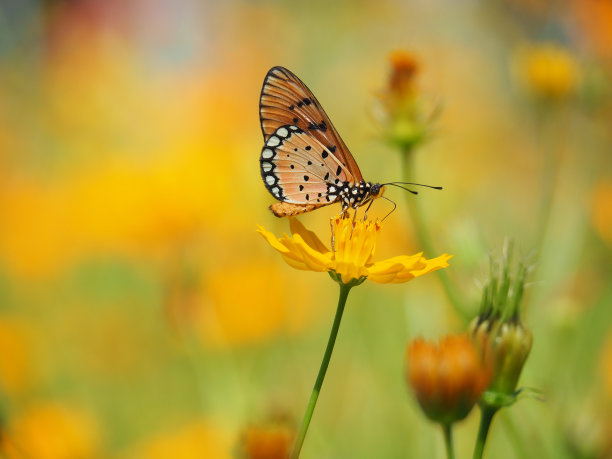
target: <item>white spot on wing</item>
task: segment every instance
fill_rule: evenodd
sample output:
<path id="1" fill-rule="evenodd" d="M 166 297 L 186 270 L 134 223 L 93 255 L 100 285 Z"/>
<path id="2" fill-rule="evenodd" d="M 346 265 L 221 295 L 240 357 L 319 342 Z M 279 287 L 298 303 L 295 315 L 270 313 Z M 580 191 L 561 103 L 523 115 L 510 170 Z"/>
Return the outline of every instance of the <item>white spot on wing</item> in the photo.
<path id="1" fill-rule="evenodd" d="M 290 125 L 290 129 L 293 131 L 297 131 L 298 129 L 298 127 L 292 125 L 291 127 Z"/>
<path id="2" fill-rule="evenodd" d="M 278 129 L 276 132 L 279 136 L 284 138 L 287 137 L 288 133 L 288 131 L 285 127 Z"/>
<path id="3" fill-rule="evenodd" d="M 279 197 L 280 191 L 281 190 L 277 187 L 275 187 L 271 189 L 272 193 L 276 196 Z"/>
<path id="4" fill-rule="evenodd" d="M 262 168 L 264 172 L 269 172 L 272 168 L 273 167 L 271 163 L 267 162 L 263 162 L 262 164 Z"/>
<path id="5" fill-rule="evenodd" d="M 272 146 L 273 147 L 279 145 L 280 141 L 281 140 L 277 137 L 275 136 L 271 136 L 267 143 L 268 146 Z"/>
<path id="6" fill-rule="evenodd" d="M 271 159 L 274 155 L 274 151 L 271 149 L 265 148 L 262 153 L 262 158 L 267 159 Z"/>
<path id="7" fill-rule="evenodd" d="M 275 179 L 274 176 L 270 175 L 269 175 L 265 177 L 265 180 L 268 185 L 273 185 L 275 183 Z"/>

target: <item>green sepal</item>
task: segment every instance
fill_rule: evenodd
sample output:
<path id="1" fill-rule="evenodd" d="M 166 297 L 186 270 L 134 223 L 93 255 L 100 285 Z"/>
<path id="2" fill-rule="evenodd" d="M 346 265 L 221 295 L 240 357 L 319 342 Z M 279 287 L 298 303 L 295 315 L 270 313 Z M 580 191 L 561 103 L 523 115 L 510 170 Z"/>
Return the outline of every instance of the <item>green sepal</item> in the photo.
<path id="1" fill-rule="evenodd" d="M 333 270 L 328 271 L 328 272 L 331 278 L 336 282 L 342 285 L 349 286 L 347 287 L 352 287 L 360 285 L 368 278 L 364 276 L 363 276 L 358 279 L 351 279 L 348 283 L 344 283 L 342 280 L 342 275 Z"/>

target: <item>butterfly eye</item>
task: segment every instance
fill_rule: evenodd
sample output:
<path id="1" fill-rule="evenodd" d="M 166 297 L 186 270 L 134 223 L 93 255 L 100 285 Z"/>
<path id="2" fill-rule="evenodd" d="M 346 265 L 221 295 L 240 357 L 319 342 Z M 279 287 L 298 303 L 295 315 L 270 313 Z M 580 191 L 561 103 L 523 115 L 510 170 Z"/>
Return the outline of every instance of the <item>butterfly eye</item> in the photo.
<path id="1" fill-rule="evenodd" d="M 371 188 L 370 194 L 374 197 L 378 197 L 380 195 L 383 190 L 383 186 L 382 186 L 379 184 L 373 184 Z"/>

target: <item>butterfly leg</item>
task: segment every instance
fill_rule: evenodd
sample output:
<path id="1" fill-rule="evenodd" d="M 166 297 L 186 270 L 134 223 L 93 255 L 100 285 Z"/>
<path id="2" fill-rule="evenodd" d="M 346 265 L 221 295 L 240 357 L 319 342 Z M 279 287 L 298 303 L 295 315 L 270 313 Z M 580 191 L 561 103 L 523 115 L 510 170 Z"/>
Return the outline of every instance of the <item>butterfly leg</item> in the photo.
<path id="1" fill-rule="evenodd" d="M 372 205 L 373 201 L 371 198 L 369 201 L 369 203 L 365 211 L 363 219 L 364 223 L 367 219 L 367 214 L 369 210 Z"/>
<path id="2" fill-rule="evenodd" d="M 390 215 L 394 212 L 397 206 L 397 205 L 395 202 L 388 198 L 384 196 L 380 196 L 393 204 L 393 208 L 392 209 L 381 221 L 382 222 Z"/>
<path id="3" fill-rule="evenodd" d="M 334 223 L 334 219 L 337 217 L 332 217 L 330 220 L 331 238 L 331 244 L 332 252 L 335 252 L 335 240 Z"/>
<path id="4" fill-rule="evenodd" d="M 355 226 L 355 222 L 357 214 L 357 208 L 354 208 L 354 212 L 351 225 L 351 232 L 350 237 L 352 238 L 353 231 Z"/>

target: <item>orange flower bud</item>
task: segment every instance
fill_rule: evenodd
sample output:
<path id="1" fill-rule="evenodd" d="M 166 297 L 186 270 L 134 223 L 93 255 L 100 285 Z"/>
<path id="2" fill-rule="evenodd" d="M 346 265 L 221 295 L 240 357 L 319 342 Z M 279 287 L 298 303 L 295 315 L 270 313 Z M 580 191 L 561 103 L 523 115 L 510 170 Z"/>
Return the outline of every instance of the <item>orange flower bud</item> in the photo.
<path id="1" fill-rule="evenodd" d="M 403 50 L 396 50 L 390 53 L 389 58 L 391 69 L 388 87 L 389 92 L 402 97 L 413 90 L 415 77 L 418 72 L 419 68 L 418 62 L 414 55 Z"/>
<path id="2" fill-rule="evenodd" d="M 295 431 L 287 425 L 279 424 L 271 424 L 248 427 L 244 432 L 242 438 L 242 456 L 246 459 L 285 459 L 289 457 L 294 439 L 295 435 Z"/>
<path id="3" fill-rule="evenodd" d="M 425 413 L 431 420 L 445 424 L 450 424 L 467 416 L 489 383 L 491 372 L 490 365 L 483 363 L 480 354 L 466 335 L 453 335 L 445 338 L 437 345 L 419 338 L 413 341 L 408 347 L 406 356 L 407 364 L 406 376 L 416 395 L 418 402 Z"/>
<path id="4" fill-rule="evenodd" d="M 419 63 L 415 56 L 403 50 L 397 50 L 389 54 L 390 71 L 386 87 L 377 94 L 372 114 L 382 128 L 382 135 L 387 141 L 405 151 L 412 150 L 429 136 L 432 131 L 433 124 L 439 112 L 439 104 L 422 95 L 416 86 L 416 78 L 420 69 Z"/>

